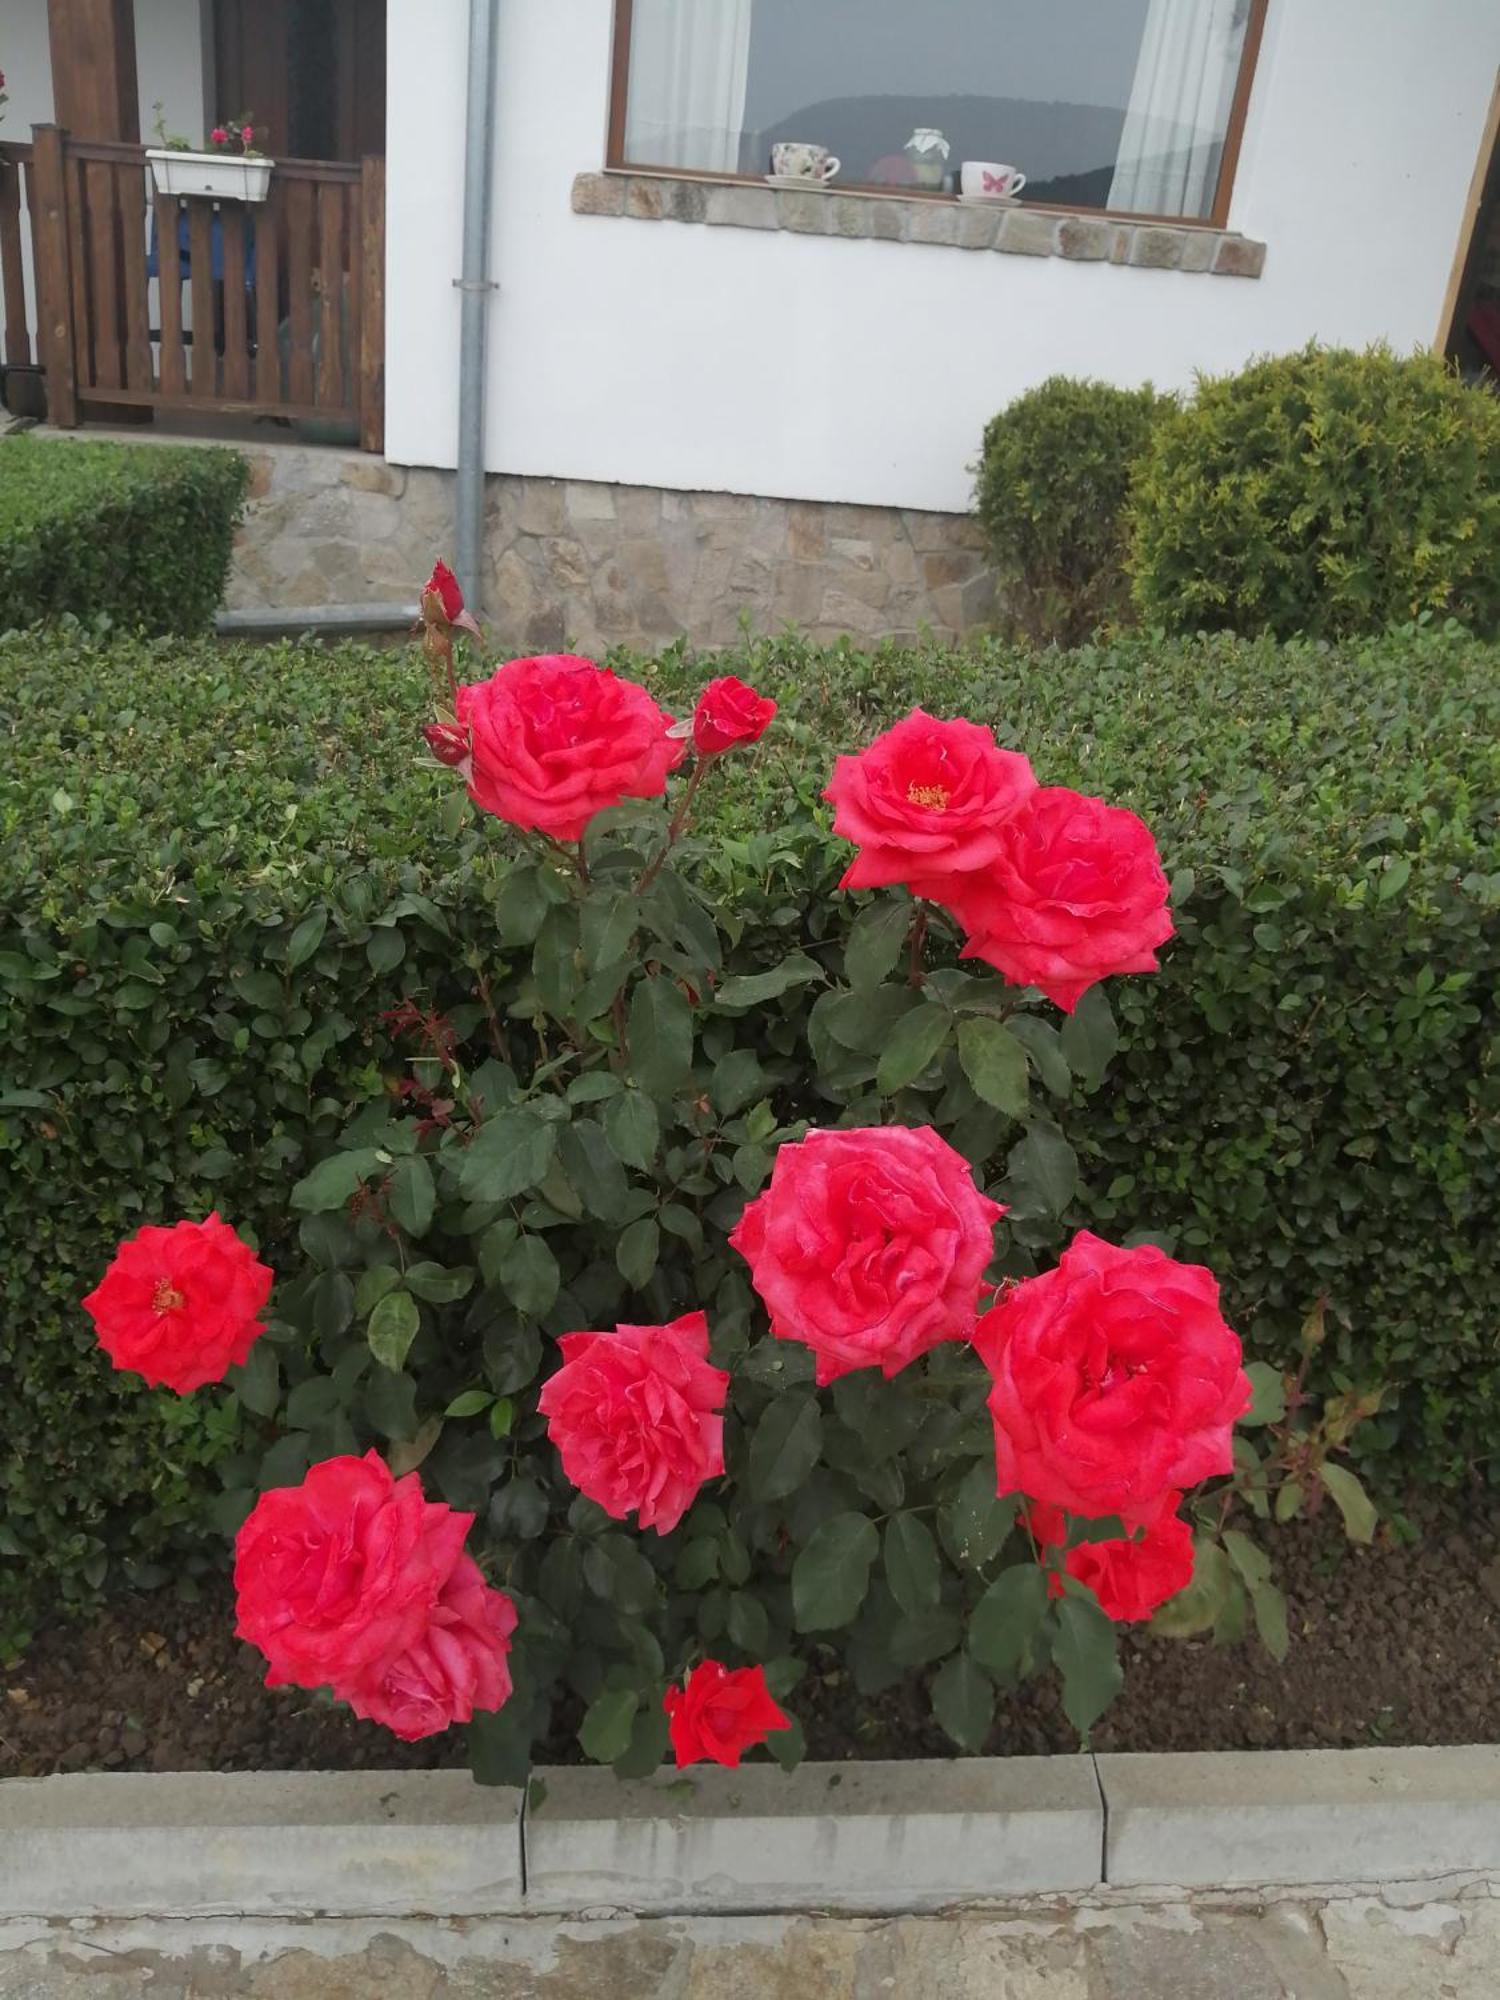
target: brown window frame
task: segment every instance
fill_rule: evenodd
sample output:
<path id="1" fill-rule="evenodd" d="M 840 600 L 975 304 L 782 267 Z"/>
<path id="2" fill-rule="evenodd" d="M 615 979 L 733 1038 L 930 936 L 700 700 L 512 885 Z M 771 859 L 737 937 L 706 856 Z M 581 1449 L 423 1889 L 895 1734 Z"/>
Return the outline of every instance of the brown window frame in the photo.
<path id="1" fill-rule="evenodd" d="M 1039 211 L 1098 215 L 1220 230 L 1227 228 L 1232 194 L 1270 0 L 1251 0 L 1240 64 L 1230 110 L 1212 208 L 1208 217 L 1167 216 L 1073 204 L 1026 203 Z M 720 174 L 632 161 L 625 156 L 625 138 L 633 0 L 615 0 L 606 160 L 607 170 L 638 172 L 676 178 L 759 184 L 759 176 L 738 174 Z M 837 185 L 844 191 L 909 199 L 954 200 L 952 196 L 922 189 L 842 181 Z"/>

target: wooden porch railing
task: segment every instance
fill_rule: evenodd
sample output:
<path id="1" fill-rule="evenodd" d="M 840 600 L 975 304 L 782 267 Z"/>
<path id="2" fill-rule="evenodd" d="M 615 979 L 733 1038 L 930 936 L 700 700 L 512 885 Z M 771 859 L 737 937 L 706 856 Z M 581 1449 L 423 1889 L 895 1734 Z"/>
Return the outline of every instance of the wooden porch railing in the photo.
<path id="1" fill-rule="evenodd" d="M 40 338 L 52 422 L 74 426 L 82 408 L 98 404 L 354 422 L 366 450 L 383 448 L 384 162 L 373 158 L 359 164 L 277 161 L 267 201 L 257 204 L 158 195 L 140 146 L 72 140 L 55 127 L 34 127 L 32 194 Z"/>
<path id="2" fill-rule="evenodd" d="M 28 304 L 27 265 L 22 224 L 23 214 L 29 209 L 34 189 L 31 146 L 7 142 L 0 144 L 0 307 L 3 311 L 3 323 L 0 327 L 0 360 L 13 367 L 30 366 L 33 360 Z"/>

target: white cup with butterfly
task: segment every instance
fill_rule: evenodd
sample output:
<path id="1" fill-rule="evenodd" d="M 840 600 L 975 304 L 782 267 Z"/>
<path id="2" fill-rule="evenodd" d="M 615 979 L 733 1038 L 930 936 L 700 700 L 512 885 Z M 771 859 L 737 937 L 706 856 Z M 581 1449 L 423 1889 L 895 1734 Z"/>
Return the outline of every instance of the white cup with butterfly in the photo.
<path id="1" fill-rule="evenodd" d="M 961 168 L 961 194 L 968 199 L 1011 200 L 1017 197 L 1026 184 L 1027 176 L 1012 165 L 985 161 L 963 161 Z"/>

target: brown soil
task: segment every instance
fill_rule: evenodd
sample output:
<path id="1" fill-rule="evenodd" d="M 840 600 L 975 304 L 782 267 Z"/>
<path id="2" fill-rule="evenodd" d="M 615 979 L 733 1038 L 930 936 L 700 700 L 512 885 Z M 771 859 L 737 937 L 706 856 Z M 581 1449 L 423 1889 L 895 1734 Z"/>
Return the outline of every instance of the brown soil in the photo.
<path id="1" fill-rule="evenodd" d="M 1273 1555 L 1290 1607 L 1292 1653 L 1279 1669 L 1253 1639 L 1229 1649 L 1132 1635 L 1127 1641 L 1125 1691 L 1095 1733 L 1095 1748 L 1120 1750 L 1184 1750 L 1500 1742 L 1500 1506 L 1487 1502 L 1463 1514 L 1434 1515 L 1414 1546 L 1347 1549 L 1333 1520 L 1277 1531 Z M 0 1681 L 0 1777 L 98 1769 L 132 1770 L 427 1768 L 464 1762 L 461 1732 L 409 1747 L 314 1696 L 262 1688 L 256 1655 L 233 1638 L 232 1602 L 226 1585 L 186 1604 L 167 1593 L 119 1601 L 89 1624 L 53 1628 Z M 825 1655 L 822 1675 L 810 1675 L 787 1702 L 805 1725 L 814 1758 L 948 1756 L 953 1748 L 933 1722 L 920 1676 L 869 1703 L 858 1698 Z M 999 1755 L 1075 1749 L 1049 1680 L 1001 1703 L 990 1750 Z M 553 1761 L 570 1754 L 560 1740 Z"/>

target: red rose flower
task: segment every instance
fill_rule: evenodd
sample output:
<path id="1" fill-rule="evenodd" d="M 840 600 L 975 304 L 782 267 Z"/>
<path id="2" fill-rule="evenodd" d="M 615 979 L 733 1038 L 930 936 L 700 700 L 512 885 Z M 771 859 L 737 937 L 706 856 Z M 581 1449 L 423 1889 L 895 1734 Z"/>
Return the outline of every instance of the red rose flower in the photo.
<path id="1" fill-rule="evenodd" d="M 576 1332 L 559 1338 L 565 1364 L 544 1385 L 537 1408 L 549 1419 L 548 1432 L 571 1484 L 618 1520 L 636 1509 L 640 1526 L 666 1534 L 676 1527 L 705 1480 L 723 1474 L 722 1411 L 730 1376 L 709 1364 L 707 1318 L 701 1310 L 662 1326 L 619 1325 L 614 1332 Z"/>
<path id="2" fill-rule="evenodd" d="M 734 748 L 751 745 L 763 735 L 778 709 L 775 700 L 763 697 L 736 676 L 725 676 L 709 682 L 696 705 L 692 726 L 693 744 L 700 757 L 714 756 Z"/>
<path id="3" fill-rule="evenodd" d="M 790 1719 L 769 1694 L 762 1666 L 731 1670 L 716 1660 L 705 1660 L 695 1667 L 682 1688 L 669 1687 L 662 1699 L 677 1767 L 681 1768 L 706 1759 L 736 1769 L 745 1750 L 764 1742 L 769 1734 L 791 1727 Z"/>
<path id="4" fill-rule="evenodd" d="M 238 1533 L 236 1544 L 237 1635 L 260 1649 L 270 1663 L 265 1685 L 328 1686 L 342 1696 L 372 1668 L 395 1659 L 422 1640 L 441 1594 L 455 1571 L 473 1516 L 424 1499 L 416 1472 L 397 1480 L 376 1452 L 335 1457 L 313 1466 L 300 1486 L 264 1492 Z"/>
<path id="5" fill-rule="evenodd" d="M 825 795 L 835 806 L 834 832 L 858 845 L 859 852 L 842 879 L 841 888 L 857 889 L 902 883 L 918 895 L 939 896 L 946 879 L 987 868 L 999 852 L 1000 829 L 1036 785 L 1027 757 L 998 747 L 990 730 L 963 719 L 943 721 L 918 708 L 859 754 L 840 756 Z"/>
<path id="6" fill-rule="evenodd" d="M 482 639 L 480 628 L 466 606 L 461 587 L 455 575 L 445 562 L 437 560 L 421 594 L 421 609 L 426 624 L 441 627 L 453 626 L 464 631 L 477 641 Z"/>
<path id="7" fill-rule="evenodd" d="M 183 1395 L 223 1378 L 229 1366 L 243 1364 L 264 1326 L 258 1317 L 269 1296 L 274 1274 L 214 1212 L 203 1222 L 182 1221 L 172 1227 L 145 1226 L 121 1245 L 99 1285 L 81 1302 L 94 1321 L 99 1341 L 117 1369 L 139 1373 L 151 1386 L 166 1386 Z"/>
<path id="8" fill-rule="evenodd" d="M 1079 1544 L 1067 1552 L 1063 1562 L 1068 1573 L 1091 1590 L 1105 1614 L 1116 1623 L 1147 1621 L 1159 1606 L 1188 1586 L 1194 1573 L 1194 1547 L 1191 1526 L 1177 1514 L 1183 1494 L 1169 1491 L 1138 1537 Z M 1026 1510 L 1031 1532 L 1042 1548 L 1061 1547 L 1067 1542 L 1067 1515 L 1058 1507 L 1035 1503 Z M 1048 1585 L 1054 1598 L 1064 1594 L 1061 1579 L 1053 1572 Z"/>
<path id="9" fill-rule="evenodd" d="M 1150 830 L 1133 813 L 1061 787 L 1038 788 L 1000 831 L 998 852 L 982 874 L 963 877 L 936 894 L 970 933 L 962 956 L 983 958 L 1011 984 L 1037 987 L 1066 1012 L 1072 1012 L 1088 987 L 1113 974 L 1156 970 L 1155 949 L 1174 934 L 1167 905 L 1168 886 Z"/>
<path id="10" fill-rule="evenodd" d="M 995 1378 L 988 1404 L 995 1424 L 998 1492 L 1020 1493 L 1088 1517 L 1120 1516 L 1129 1526 L 1154 1518 L 1167 1493 L 1232 1469 L 1231 1426 L 1249 1407 L 1252 1388 L 1241 1366 L 1241 1342 L 1220 1317 L 1218 1284 L 1206 1268 L 1179 1263 L 1152 1246 L 1121 1249 L 1081 1230 L 1053 1271 L 1008 1289 L 980 1322 L 973 1342 Z"/>
<path id="11" fill-rule="evenodd" d="M 649 798 L 664 794 L 668 774 L 685 756 L 685 743 L 671 735 L 672 722 L 642 687 L 579 657 L 562 655 L 511 661 L 484 683 L 459 688 L 456 715 L 471 730 L 474 764 L 468 791 L 478 806 L 521 828 L 541 830 L 560 840 L 580 839 L 590 819 L 628 797 Z"/>
<path id="12" fill-rule="evenodd" d="M 344 1693 L 355 1713 L 392 1731 L 401 1740 L 414 1741 L 470 1720 L 476 1711 L 498 1711 L 513 1691 L 507 1656 L 518 1616 L 508 1595 L 486 1585 L 476 1562 L 462 1554 L 432 1609 L 427 1626 L 405 1651 L 366 1670 Z"/>
<path id="13" fill-rule="evenodd" d="M 768 1189 L 747 1207 L 729 1240 L 751 1266 L 752 1283 L 768 1308 L 775 1337 L 804 1342 L 814 1350 L 819 1385 L 860 1367 L 879 1366 L 889 1378 L 934 1344 L 973 1335 L 981 1277 L 993 1254 L 993 1224 L 1005 1210 L 978 1191 L 969 1164 L 931 1128 L 888 1127 L 817 1131 L 779 1149 Z"/>

